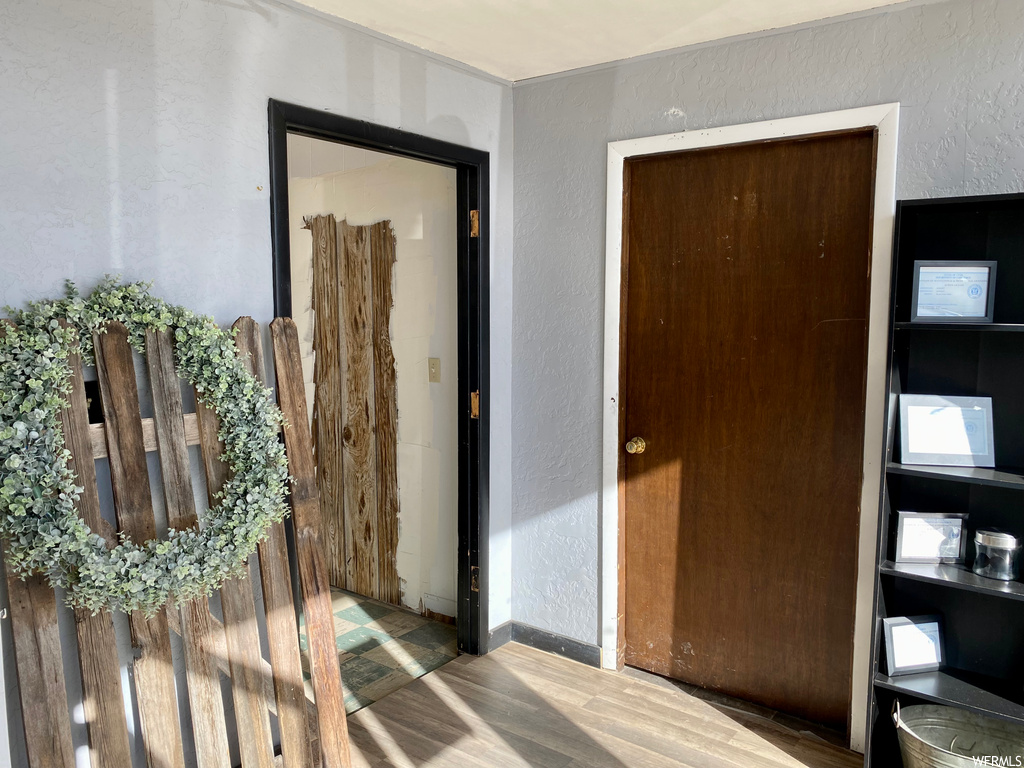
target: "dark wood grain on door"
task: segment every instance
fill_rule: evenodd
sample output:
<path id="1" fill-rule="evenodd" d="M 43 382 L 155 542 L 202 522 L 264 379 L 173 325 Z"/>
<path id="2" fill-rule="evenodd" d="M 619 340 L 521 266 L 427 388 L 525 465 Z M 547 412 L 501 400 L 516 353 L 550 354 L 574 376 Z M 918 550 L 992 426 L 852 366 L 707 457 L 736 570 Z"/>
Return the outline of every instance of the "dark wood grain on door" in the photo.
<path id="1" fill-rule="evenodd" d="M 637 435 L 647 440 L 646 452 L 623 457 L 626 663 L 824 723 L 848 727 L 864 428 L 866 344 L 875 144 L 873 128 L 632 159 L 626 162 L 622 362 L 623 442 Z"/>

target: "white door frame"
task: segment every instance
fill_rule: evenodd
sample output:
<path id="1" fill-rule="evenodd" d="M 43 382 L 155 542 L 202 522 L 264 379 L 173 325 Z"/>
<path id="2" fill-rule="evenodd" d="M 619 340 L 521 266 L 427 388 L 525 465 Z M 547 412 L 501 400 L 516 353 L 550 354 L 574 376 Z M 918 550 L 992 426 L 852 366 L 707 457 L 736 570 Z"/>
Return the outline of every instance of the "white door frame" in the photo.
<path id="1" fill-rule="evenodd" d="M 624 161 L 630 157 L 867 127 L 878 128 L 871 259 L 863 467 L 859 536 L 852 689 L 851 748 L 864 751 L 875 572 L 875 557 L 885 401 L 892 246 L 895 212 L 895 188 L 899 103 L 892 103 L 833 112 L 612 142 L 608 146 L 604 359 L 601 534 L 601 642 L 603 667 L 616 669 L 619 613 L 618 598 L 619 495 L 618 482 L 619 440 L 619 360 Z"/>

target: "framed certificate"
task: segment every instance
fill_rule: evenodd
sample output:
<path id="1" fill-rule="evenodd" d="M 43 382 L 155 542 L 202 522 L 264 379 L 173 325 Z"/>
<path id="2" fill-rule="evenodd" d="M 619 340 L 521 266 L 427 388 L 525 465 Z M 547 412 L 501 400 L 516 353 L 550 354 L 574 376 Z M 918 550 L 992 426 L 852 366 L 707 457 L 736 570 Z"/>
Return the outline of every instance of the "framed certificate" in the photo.
<path id="1" fill-rule="evenodd" d="M 988 467 L 995 467 L 993 430 L 992 401 L 990 397 L 964 397 L 902 394 L 899 398 L 900 416 L 901 460 L 902 464 Z"/>
<path id="2" fill-rule="evenodd" d="M 911 322 L 948 323 L 967 322 L 980 323 L 993 322 L 995 279 L 997 261 L 914 261 L 914 271 L 911 316 Z"/>
<path id="3" fill-rule="evenodd" d="M 906 617 L 883 618 L 887 663 L 887 672 L 890 677 L 918 672 L 933 671 L 940 669 L 944 661 L 941 624 L 941 619 L 937 616 Z"/>
<path id="4" fill-rule="evenodd" d="M 898 517 L 895 562 L 904 563 L 960 564 L 964 562 L 966 551 L 966 537 L 964 533 L 964 524 L 968 513 L 922 513 L 903 511 L 897 511 Z"/>

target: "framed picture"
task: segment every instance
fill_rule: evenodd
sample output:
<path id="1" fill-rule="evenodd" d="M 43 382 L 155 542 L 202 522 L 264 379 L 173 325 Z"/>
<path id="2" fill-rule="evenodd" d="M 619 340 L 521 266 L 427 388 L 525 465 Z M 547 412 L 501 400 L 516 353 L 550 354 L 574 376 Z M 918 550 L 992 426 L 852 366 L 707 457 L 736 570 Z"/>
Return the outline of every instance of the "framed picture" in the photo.
<path id="1" fill-rule="evenodd" d="M 882 618 L 886 649 L 887 673 L 890 677 L 940 669 L 944 662 L 944 658 L 940 617 L 936 616 Z"/>
<path id="2" fill-rule="evenodd" d="M 995 281 L 997 261 L 914 261 L 914 271 L 911 316 L 911 322 L 948 323 L 991 323 L 993 319 Z"/>
<path id="3" fill-rule="evenodd" d="M 965 559 L 967 538 L 964 534 L 965 513 L 923 513 L 903 511 L 897 511 L 898 517 L 895 562 L 904 563 L 961 564 Z"/>
<path id="4" fill-rule="evenodd" d="M 902 394 L 899 399 L 900 415 L 901 458 L 902 464 L 986 467 L 995 467 L 993 432 L 992 399 L 988 397 L 966 397 Z"/>

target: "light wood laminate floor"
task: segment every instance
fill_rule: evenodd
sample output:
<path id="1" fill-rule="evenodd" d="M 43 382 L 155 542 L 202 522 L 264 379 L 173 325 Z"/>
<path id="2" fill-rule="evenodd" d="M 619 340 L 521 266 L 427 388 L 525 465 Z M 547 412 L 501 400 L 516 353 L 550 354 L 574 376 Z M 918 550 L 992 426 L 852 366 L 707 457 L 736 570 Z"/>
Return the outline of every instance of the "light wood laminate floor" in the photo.
<path id="1" fill-rule="evenodd" d="M 355 768 L 670 768 L 849 768 L 862 765 L 862 758 L 810 734 L 798 732 L 769 719 L 712 703 L 680 690 L 622 674 L 601 671 L 514 643 L 483 657 L 462 656 L 353 715 L 349 720 Z"/>

